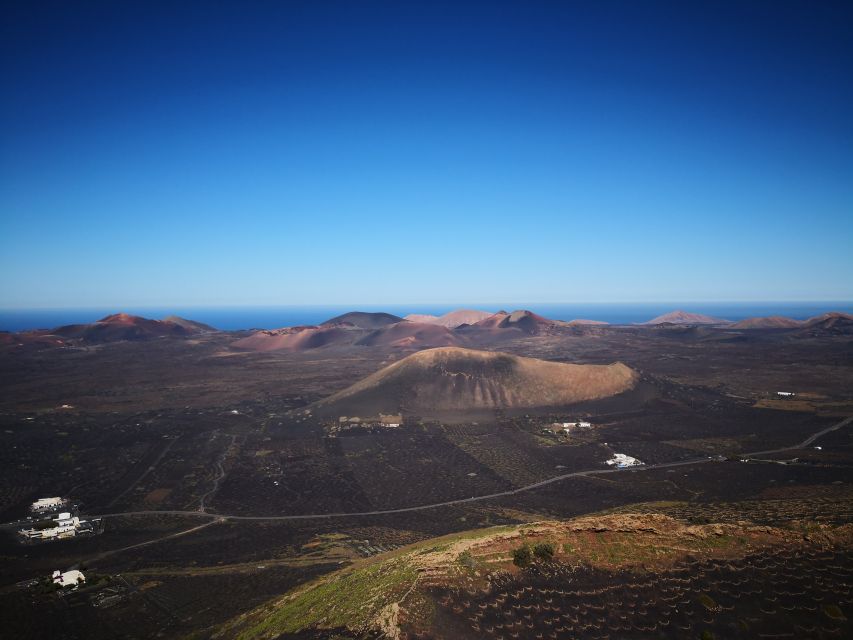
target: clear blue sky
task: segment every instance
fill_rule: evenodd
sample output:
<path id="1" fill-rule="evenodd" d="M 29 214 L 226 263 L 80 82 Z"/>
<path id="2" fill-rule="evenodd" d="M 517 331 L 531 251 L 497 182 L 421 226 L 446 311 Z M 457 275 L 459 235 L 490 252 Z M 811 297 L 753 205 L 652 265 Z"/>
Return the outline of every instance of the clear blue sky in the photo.
<path id="1" fill-rule="evenodd" d="M 853 5 L 849 2 L 422 2 L 3 2 L 0 38 L 0 230 L 0 307 L 455 302 L 487 300 L 573 301 L 853 299 Z"/>

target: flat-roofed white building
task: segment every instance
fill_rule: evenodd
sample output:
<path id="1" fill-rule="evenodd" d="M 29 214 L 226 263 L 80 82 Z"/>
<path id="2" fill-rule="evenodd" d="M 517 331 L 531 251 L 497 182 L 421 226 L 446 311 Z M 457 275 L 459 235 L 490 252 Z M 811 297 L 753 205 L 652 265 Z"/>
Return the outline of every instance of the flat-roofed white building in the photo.
<path id="1" fill-rule="evenodd" d="M 53 521 L 53 526 L 41 527 L 35 527 L 20 530 L 19 534 L 23 537 L 30 540 L 40 540 L 61 539 L 75 536 L 81 527 L 81 522 L 79 518 L 67 512 L 59 514 Z"/>

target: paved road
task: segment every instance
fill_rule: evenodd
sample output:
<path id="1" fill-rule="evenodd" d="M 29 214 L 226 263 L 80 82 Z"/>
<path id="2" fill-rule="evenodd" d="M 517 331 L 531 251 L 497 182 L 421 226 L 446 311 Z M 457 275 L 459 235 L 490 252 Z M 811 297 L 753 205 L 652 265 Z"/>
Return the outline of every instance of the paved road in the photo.
<path id="1" fill-rule="evenodd" d="M 618 473 L 656 470 L 709 463 L 713 461 L 707 457 L 702 457 L 673 462 L 648 465 L 626 469 L 607 468 L 574 472 L 552 477 L 542 481 L 507 491 L 429 504 L 394 509 L 359 512 L 342 512 L 315 514 L 267 516 L 247 516 L 207 513 L 196 511 L 135 511 L 116 513 L 110 513 L 92 517 L 108 517 L 162 515 L 174 515 L 194 517 L 204 517 L 221 520 L 260 521 L 289 521 L 397 514 L 465 504 L 510 496 L 535 489 L 571 478 Z M 741 453 L 739 457 L 744 458 L 769 455 L 805 448 L 809 446 L 822 436 L 848 425 L 853 421 L 851 416 L 810 436 L 801 442 L 791 446 L 764 451 Z"/>

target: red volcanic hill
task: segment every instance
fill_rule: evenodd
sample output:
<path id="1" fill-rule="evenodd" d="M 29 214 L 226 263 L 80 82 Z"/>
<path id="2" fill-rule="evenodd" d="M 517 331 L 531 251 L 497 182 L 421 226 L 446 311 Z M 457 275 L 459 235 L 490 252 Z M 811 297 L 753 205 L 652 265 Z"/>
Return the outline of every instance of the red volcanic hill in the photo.
<path id="1" fill-rule="evenodd" d="M 536 335 L 549 332 L 555 328 L 568 325 L 564 322 L 549 319 L 527 310 L 517 310 L 510 313 L 500 311 L 471 325 L 460 326 L 460 331 L 476 334 L 490 334 L 497 337 L 503 333 L 519 335 Z"/>
<path id="2" fill-rule="evenodd" d="M 639 375 L 621 362 L 608 365 L 575 365 L 522 357 L 505 353 L 448 347 L 420 351 L 382 369 L 347 388 L 313 405 L 318 415 L 373 415 L 399 412 L 427 416 L 448 412 L 462 412 L 488 410 L 497 408 L 524 409 L 560 407 L 583 401 L 609 397 L 631 389 L 638 383 Z"/>
<path id="3" fill-rule="evenodd" d="M 361 312 L 356 311 L 341 315 L 326 321 L 320 326 L 326 326 L 347 323 L 363 329 L 368 329 L 372 330 L 403 321 L 403 318 L 391 314 L 379 312 L 375 313 Z"/>
<path id="4" fill-rule="evenodd" d="M 50 334 L 43 331 L 30 331 L 15 333 L 0 331 L 0 348 L 7 348 L 40 350 L 66 346 L 66 341 L 59 336 Z"/>
<path id="5" fill-rule="evenodd" d="M 452 329 L 464 324 L 471 325 L 492 316 L 492 312 L 464 309 L 459 309 L 447 313 L 441 316 L 437 316 L 421 314 L 409 314 L 404 318 L 409 321 L 440 325 Z"/>
<path id="6" fill-rule="evenodd" d="M 232 347 L 256 351 L 268 351 L 281 350 L 300 351 L 333 345 L 344 346 L 350 345 L 396 347 L 419 349 L 443 346 L 451 346 L 465 344 L 465 338 L 457 335 L 449 329 L 440 325 L 403 321 L 382 325 L 390 314 L 368 314 L 379 318 L 365 318 L 360 315 L 353 318 L 354 313 L 345 316 L 357 320 L 363 325 L 381 324 L 378 328 L 372 330 L 347 322 L 332 324 L 327 323 L 317 326 L 302 326 L 260 331 L 232 343 Z"/>
<path id="7" fill-rule="evenodd" d="M 838 319 L 842 320 L 853 320 L 853 315 L 846 313 L 833 311 L 835 312 L 829 312 L 816 316 L 811 317 L 804 321 L 804 325 L 810 325 Z"/>
<path id="8" fill-rule="evenodd" d="M 171 315 L 163 318 L 163 322 L 170 322 L 182 326 L 192 332 L 202 332 L 217 331 L 217 329 L 207 324 L 183 318 L 176 315 Z"/>
<path id="9" fill-rule="evenodd" d="M 815 337 L 841 335 L 853 335 L 853 315 L 839 312 L 831 312 L 805 320 L 804 327 L 797 333 L 807 337 Z"/>
<path id="10" fill-rule="evenodd" d="M 705 315 L 676 310 L 659 316 L 642 324 L 648 325 L 667 324 L 723 324 L 730 321 Z"/>
<path id="11" fill-rule="evenodd" d="M 801 327 L 804 323 L 801 321 L 781 316 L 769 316 L 767 317 L 754 317 L 741 320 L 730 325 L 729 328 L 736 329 L 785 329 Z"/>
<path id="12" fill-rule="evenodd" d="M 263 330 L 231 343 L 233 347 L 254 351 L 272 351 L 279 350 L 300 351 L 318 348 L 330 345 L 349 345 L 364 332 L 351 324 L 342 323 L 338 324 L 317 326 L 302 326 L 290 327 L 274 330 Z"/>
<path id="13" fill-rule="evenodd" d="M 424 348 L 461 345 L 465 342 L 464 338 L 456 334 L 446 327 L 438 325 L 406 321 L 402 321 L 376 330 L 359 340 L 356 344 L 362 346 L 382 346 L 403 347 L 423 349 Z"/>
<path id="14" fill-rule="evenodd" d="M 184 337 L 199 332 L 175 322 L 155 320 L 123 313 L 119 313 L 107 316 L 96 322 L 87 324 L 66 325 L 49 332 L 51 334 L 91 343 L 110 342 L 128 340 L 145 340 L 166 337 Z"/>

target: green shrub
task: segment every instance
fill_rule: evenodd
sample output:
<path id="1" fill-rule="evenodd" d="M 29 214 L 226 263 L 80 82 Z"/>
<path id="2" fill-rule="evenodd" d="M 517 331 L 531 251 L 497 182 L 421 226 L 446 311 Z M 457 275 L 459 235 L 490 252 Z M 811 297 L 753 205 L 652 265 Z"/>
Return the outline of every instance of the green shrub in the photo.
<path id="1" fill-rule="evenodd" d="M 555 547 L 553 543 L 547 542 L 535 544 L 533 551 L 536 558 L 542 561 L 547 561 L 553 558 L 555 551 Z"/>
<path id="2" fill-rule="evenodd" d="M 513 551 L 513 562 L 516 566 L 525 567 L 531 563 L 532 559 L 532 552 L 529 544 L 525 544 Z"/>

